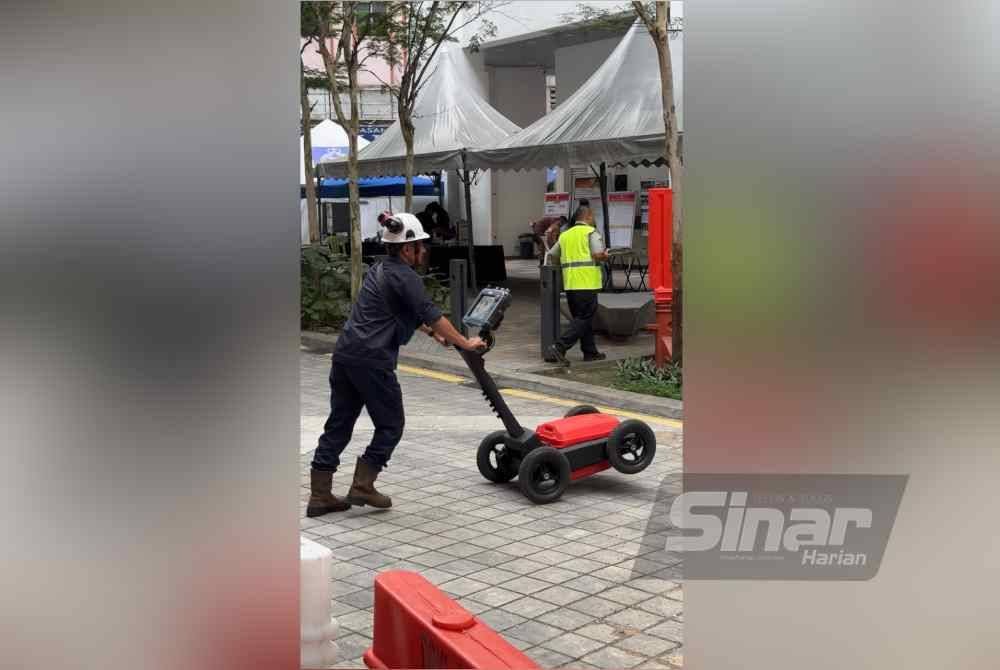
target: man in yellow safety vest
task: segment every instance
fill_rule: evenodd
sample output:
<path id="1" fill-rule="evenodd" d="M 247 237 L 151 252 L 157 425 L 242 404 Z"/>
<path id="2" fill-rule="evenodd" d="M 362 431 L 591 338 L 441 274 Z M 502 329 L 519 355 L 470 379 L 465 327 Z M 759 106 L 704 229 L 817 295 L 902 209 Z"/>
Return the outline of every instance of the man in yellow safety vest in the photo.
<path id="1" fill-rule="evenodd" d="M 545 360 L 568 366 L 569 362 L 565 354 L 579 340 L 585 361 L 603 360 L 607 356 L 597 350 L 592 327 L 592 322 L 597 310 L 598 294 L 602 287 L 603 274 L 600 264 L 609 258 L 604 243 L 593 222 L 593 215 L 589 207 L 581 205 L 574 214 L 572 225 L 560 235 L 558 241 L 549 251 L 550 262 L 557 262 L 561 267 L 563 283 L 572 320 L 565 332 L 545 353 Z"/>

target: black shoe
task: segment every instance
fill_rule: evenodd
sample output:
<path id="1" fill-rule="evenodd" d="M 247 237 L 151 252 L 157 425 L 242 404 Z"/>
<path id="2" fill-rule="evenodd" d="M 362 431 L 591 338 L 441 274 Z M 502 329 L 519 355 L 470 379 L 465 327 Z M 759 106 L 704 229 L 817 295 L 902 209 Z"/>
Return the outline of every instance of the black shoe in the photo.
<path id="1" fill-rule="evenodd" d="M 553 344 L 546 350 L 545 359 L 547 362 L 559 364 L 567 367 L 570 365 L 570 361 L 566 358 L 565 353 L 557 344 Z"/>
<path id="2" fill-rule="evenodd" d="M 585 354 L 583 359 L 585 362 L 598 361 L 605 360 L 607 357 L 605 353 L 601 352 L 598 352 L 593 354 Z"/>

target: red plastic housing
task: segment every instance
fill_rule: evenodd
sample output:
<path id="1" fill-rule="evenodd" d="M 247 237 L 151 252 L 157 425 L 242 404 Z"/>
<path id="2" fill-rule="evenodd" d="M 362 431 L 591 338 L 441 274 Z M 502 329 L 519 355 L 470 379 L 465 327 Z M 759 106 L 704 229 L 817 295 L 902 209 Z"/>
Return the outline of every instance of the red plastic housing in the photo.
<path id="1" fill-rule="evenodd" d="M 597 463 L 579 468 L 571 471 L 571 481 L 575 481 L 593 475 L 610 468 L 611 467 L 610 462 L 606 460 L 603 460 Z"/>
<path id="2" fill-rule="evenodd" d="M 619 423 L 616 417 L 601 413 L 572 416 L 543 423 L 536 428 L 536 435 L 545 443 L 556 448 L 563 448 L 584 442 L 606 438 Z"/>
<path id="3" fill-rule="evenodd" d="M 428 669 L 459 668 L 473 670 L 536 670 L 540 667 L 519 650 L 446 595 L 418 573 L 394 570 L 381 573 L 374 579 L 374 615 L 373 644 L 364 655 L 364 663 L 373 670 Z"/>

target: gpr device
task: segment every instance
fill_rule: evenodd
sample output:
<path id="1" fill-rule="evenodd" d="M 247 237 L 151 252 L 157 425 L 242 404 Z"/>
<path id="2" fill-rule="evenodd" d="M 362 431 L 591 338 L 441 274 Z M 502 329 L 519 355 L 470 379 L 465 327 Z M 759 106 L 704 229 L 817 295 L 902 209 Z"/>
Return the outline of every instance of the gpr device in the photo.
<path id="1" fill-rule="evenodd" d="M 484 288 L 463 317 L 463 324 L 472 332 L 477 332 L 486 344 L 485 350 L 475 352 L 459 351 L 479 385 L 486 400 L 505 428 L 489 434 L 480 443 L 477 453 L 477 467 L 485 479 L 497 483 L 506 483 L 517 477 L 521 492 L 532 502 L 542 504 L 558 500 L 571 482 L 611 468 L 626 474 L 638 474 L 652 462 L 656 447 L 654 433 L 646 423 L 633 419 L 621 421 L 588 405 L 575 406 L 561 418 L 540 424 L 534 431 L 524 428 L 514 416 L 485 367 L 484 357 L 495 345 L 495 333 L 512 301 L 509 290 L 501 288 Z"/>

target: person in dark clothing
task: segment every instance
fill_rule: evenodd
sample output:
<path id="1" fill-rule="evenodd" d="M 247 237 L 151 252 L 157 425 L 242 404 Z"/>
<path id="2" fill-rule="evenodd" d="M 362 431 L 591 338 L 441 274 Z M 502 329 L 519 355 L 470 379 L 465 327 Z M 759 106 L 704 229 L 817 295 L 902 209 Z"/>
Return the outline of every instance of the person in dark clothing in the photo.
<path id="1" fill-rule="evenodd" d="M 420 216 L 421 222 L 431 234 L 443 240 L 449 240 L 454 238 L 454 232 L 450 223 L 450 217 L 445 209 L 437 202 L 431 201 L 425 208 L 422 216 Z"/>
<path id="2" fill-rule="evenodd" d="M 311 493 L 306 512 L 309 517 L 345 510 L 353 505 L 391 508 L 391 499 L 374 489 L 375 479 L 388 462 L 402 435 L 404 424 L 404 412 L 401 390 L 395 375 L 399 348 L 407 343 L 418 328 L 445 346 L 454 345 L 466 350 L 477 350 L 485 346 L 480 337 L 467 338 L 457 331 L 426 294 L 422 280 L 413 268 L 422 264 L 426 256 L 423 240 L 429 238 L 413 214 L 402 213 L 395 215 L 382 214 L 379 220 L 385 229 L 381 238 L 389 256 L 367 272 L 349 318 L 337 342 L 330 371 L 331 409 L 311 465 Z M 353 482 L 344 500 L 332 494 L 332 477 L 340 465 L 340 456 L 350 441 L 355 424 L 364 407 L 376 428 L 372 440 L 356 463 Z"/>

